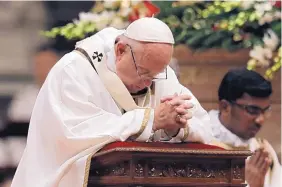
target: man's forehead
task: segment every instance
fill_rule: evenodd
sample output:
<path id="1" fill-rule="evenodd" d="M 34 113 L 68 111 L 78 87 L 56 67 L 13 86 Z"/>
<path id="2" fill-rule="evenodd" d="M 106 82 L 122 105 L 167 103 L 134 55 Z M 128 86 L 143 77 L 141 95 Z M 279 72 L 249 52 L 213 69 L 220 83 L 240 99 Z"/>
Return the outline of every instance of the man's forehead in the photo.
<path id="1" fill-rule="evenodd" d="M 265 107 L 269 106 L 271 102 L 271 98 L 269 97 L 255 97 L 250 95 L 246 93 L 244 93 L 242 97 L 238 99 L 237 98 L 237 102 L 239 102 L 243 104 L 247 104 L 260 106 Z"/>

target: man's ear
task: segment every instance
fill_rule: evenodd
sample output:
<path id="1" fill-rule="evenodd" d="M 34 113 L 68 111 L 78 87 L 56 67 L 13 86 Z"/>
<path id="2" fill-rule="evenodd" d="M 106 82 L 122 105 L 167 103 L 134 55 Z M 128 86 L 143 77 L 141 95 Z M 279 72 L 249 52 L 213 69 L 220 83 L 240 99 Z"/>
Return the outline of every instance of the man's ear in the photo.
<path id="1" fill-rule="evenodd" d="M 122 41 L 121 40 L 119 41 L 115 44 L 115 52 L 117 61 L 121 61 L 120 60 L 124 54 L 126 50 L 126 44 Z"/>
<path id="2" fill-rule="evenodd" d="M 230 102 L 226 101 L 228 100 L 222 99 L 224 100 L 220 100 L 219 103 L 219 107 L 220 113 L 224 115 L 225 114 L 226 114 L 230 113 L 231 109 Z"/>

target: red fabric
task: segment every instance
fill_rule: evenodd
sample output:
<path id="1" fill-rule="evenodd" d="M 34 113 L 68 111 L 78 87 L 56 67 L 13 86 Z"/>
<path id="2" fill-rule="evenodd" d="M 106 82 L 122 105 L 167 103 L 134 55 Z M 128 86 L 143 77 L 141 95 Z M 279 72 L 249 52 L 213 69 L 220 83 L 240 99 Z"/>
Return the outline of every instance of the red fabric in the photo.
<path id="1" fill-rule="evenodd" d="M 152 3 L 149 1 L 144 1 L 144 3 L 145 7 L 149 10 L 148 11 L 146 15 L 148 17 L 152 17 L 154 15 L 158 14 L 160 11 L 160 9 Z"/>
<path id="2" fill-rule="evenodd" d="M 281 8 L 281 0 L 279 0 L 275 2 L 274 6 L 277 8 Z"/>
<path id="3" fill-rule="evenodd" d="M 132 22 L 138 19 L 139 19 L 139 12 L 137 8 L 133 8 L 133 10 L 130 14 L 128 19 L 130 23 L 131 22 Z"/>
<path id="4" fill-rule="evenodd" d="M 211 149 L 215 150 L 215 149 L 219 150 L 223 150 L 225 149 L 216 146 L 206 145 L 207 144 L 193 143 L 172 143 L 154 142 L 147 143 L 145 142 L 115 142 L 107 145 L 103 148 L 102 149 L 101 151 L 104 151 L 112 149 L 121 147 L 124 148 L 134 148 L 138 147 L 149 148 L 164 148 L 187 149 L 200 149 L 198 150 L 205 149 Z"/>

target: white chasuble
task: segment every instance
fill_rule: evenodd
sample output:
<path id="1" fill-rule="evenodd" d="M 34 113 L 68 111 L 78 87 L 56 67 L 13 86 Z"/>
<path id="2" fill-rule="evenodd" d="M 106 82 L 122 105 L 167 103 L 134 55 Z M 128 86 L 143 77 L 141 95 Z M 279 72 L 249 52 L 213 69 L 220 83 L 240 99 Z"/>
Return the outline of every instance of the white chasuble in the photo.
<path id="1" fill-rule="evenodd" d="M 26 148 L 13 180 L 12 187 L 86 187 L 88 178 L 88 169 L 86 165 L 90 158 L 106 144 L 116 141 L 125 141 L 130 138 L 136 141 L 149 142 L 150 140 L 159 141 L 163 138 L 169 142 L 178 142 L 187 141 L 209 143 L 211 139 L 211 135 L 208 129 L 209 117 L 207 113 L 188 89 L 180 85 L 172 69 L 168 68 L 168 80 L 156 82 L 152 91 L 147 93 L 147 97 L 139 97 L 137 104 L 115 73 L 114 63 L 115 59 L 114 50 L 114 42 L 117 36 L 124 32 L 111 28 L 107 28 L 77 44 L 77 46 L 85 50 L 91 58 L 97 71 L 97 73 L 84 55 L 76 51 L 70 52 L 57 62 L 50 72 L 38 95 L 31 119 Z M 194 106 L 191 110 L 194 116 L 189 121 L 185 129 L 181 129 L 175 138 L 164 138 L 161 132 L 152 133 L 154 113 L 153 108 L 160 103 L 160 98 L 174 93 L 191 95 Z M 127 112 L 123 113 L 121 109 Z"/>
<path id="2" fill-rule="evenodd" d="M 219 111 L 215 110 L 211 110 L 209 113 L 211 124 L 210 122 L 212 132 L 217 142 L 217 143 L 214 143 L 227 149 L 244 148 L 249 150 L 254 151 L 262 146 L 264 146 L 269 153 L 273 162 L 272 166 L 269 169 L 265 177 L 264 187 L 275 187 L 282 186 L 281 177 L 282 177 L 281 168 L 278 158 L 272 146 L 265 140 L 258 139 L 256 138 L 252 138 L 248 140 L 244 140 L 231 132 L 222 124 L 221 123 L 219 119 Z M 219 143 L 223 143 L 222 144 L 218 144 L 219 141 Z"/>

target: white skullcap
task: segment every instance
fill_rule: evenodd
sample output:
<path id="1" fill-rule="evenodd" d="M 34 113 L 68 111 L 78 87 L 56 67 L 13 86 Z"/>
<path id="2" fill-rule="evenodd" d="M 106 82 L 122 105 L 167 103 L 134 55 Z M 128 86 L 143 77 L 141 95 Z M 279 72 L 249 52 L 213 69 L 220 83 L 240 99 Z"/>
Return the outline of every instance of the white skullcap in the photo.
<path id="1" fill-rule="evenodd" d="M 164 43 L 174 44 L 174 38 L 172 33 L 170 29 L 165 23 L 160 20 L 156 18 L 150 17 L 144 17 L 146 18 L 141 18 L 131 23 L 127 28 L 124 34 L 126 37 L 139 41 L 147 42 Z"/>

